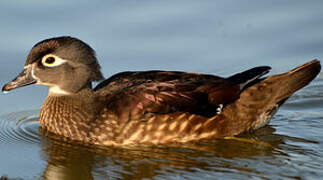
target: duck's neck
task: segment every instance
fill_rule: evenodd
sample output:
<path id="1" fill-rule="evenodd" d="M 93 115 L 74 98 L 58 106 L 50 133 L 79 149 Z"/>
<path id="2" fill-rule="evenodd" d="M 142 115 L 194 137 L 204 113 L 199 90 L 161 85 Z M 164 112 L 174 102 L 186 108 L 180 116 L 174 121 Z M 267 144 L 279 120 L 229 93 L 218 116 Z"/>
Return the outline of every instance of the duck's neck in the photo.
<path id="1" fill-rule="evenodd" d="M 50 93 L 43 104 L 40 113 L 40 123 L 42 128 L 48 131 L 56 134 L 62 136 L 70 138 L 71 140 L 88 141 L 84 138 L 88 137 L 87 133 L 90 131 L 90 127 L 91 121 L 95 120 L 97 115 L 102 108 L 100 101 L 99 102 L 94 93 L 90 88 L 86 88 L 74 94 L 62 95 L 63 94 L 56 95 Z"/>

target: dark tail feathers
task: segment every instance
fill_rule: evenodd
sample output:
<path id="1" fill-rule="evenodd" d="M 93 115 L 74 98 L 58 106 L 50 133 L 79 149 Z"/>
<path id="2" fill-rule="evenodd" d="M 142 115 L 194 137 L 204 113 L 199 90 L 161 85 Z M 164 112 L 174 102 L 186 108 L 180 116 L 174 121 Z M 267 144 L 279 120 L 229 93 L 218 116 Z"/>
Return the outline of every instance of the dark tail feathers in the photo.
<path id="1" fill-rule="evenodd" d="M 240 73 L 238 73 L 234 75 L 227 78 L 228 81 L 232 84 L 239 84 L 241 87 L 241 89 L 244 89 L 246 85 L 247 85 L 252 82 L 264 75 L 268 73 L 271 69 L 271 67 L 267 66 L 259 66 Z"/>

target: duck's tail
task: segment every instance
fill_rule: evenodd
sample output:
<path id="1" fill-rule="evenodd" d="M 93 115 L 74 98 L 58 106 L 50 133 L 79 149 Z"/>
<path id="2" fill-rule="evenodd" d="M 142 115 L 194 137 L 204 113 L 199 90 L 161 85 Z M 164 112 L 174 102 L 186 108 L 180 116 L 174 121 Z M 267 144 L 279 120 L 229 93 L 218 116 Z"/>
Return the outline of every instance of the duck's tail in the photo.
<path id="1" fill-rule="evenodd" d="M 223 109 L 223 116 L 228 120 L 224 123 L 228 123 L 222 131 L 223 136 L 230 136 L 238 134 L 242 132 L 259 128 L 269 123 L 270 119 L 277 111 L 280 106 L 295 92 L 310 83 L 319 73 L 321 69 L 320 61 L 314 60 L 285 73 L 268 77 L 251 83 L 246 89 L 242 91 L 238 100 Z"/>

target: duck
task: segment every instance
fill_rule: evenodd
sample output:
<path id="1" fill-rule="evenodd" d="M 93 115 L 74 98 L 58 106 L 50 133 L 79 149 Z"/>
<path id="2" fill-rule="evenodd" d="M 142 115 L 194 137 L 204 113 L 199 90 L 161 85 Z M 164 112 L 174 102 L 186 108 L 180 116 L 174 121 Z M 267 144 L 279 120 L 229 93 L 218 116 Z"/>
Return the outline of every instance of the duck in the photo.
<path id="1" fill-rule="evenodd" d="M 308 84 L 320 73 L 321 67 L 319 60 L 313 60 L 284 73 L 265 77 L 272 67 L 266 66 L 255 67 L 228 77 L 222 77 L 214 75 L 188 72 L 155 70 L 147 71 L 128 71 L 118 73 L 104 80 L 95 52 L 88 44 L 76 38 L 67 36 L 61 36 L 43 40 L 34 45 L 28 55 L 22 72 L 14 79 L 3 86 L 2 92 L 33 84 L 48 86 L 48 95 L 42 105 L 39 115 L 40 127 L 48 132 L 64 138 L 86 144 L 108 146 L 120 146 L 132 144 L 152 144 L 185 143 L 216 138 L 233 137 L 247 132 L 251 132 L 268 124 L 281 105 L 294 93 Z M 96 82 L 100 82 L 96 87 L 91 85 Z"/>

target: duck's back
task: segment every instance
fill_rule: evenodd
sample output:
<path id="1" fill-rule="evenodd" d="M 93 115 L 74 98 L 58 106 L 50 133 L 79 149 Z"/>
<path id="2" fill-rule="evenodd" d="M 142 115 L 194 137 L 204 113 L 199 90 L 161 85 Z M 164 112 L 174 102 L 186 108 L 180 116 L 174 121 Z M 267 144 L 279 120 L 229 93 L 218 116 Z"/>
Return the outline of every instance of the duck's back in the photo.
<path id="1" fill-rule="evenodd" d="M 259 67 L 225 78 L 214 76 L 189 73 L 175 72 L 152 71 L 148 72 L 128 72 L 116 75 L 101 84 L 95 89 L 98 94 L 105 95 L 108 99 L 106 109 L 108 114 L 112 114 L 118 119 L 119 127 L 119 131 L 116 139 L 119 144 L 154 142 L 155 143 L 184 142 L 213 137 L 233 136 L 249 130 L 256 129 L 267 124 L 283 102 L 297 90 L 306 85 L 320 72 L 320 65 L 318 61 L 312 61 L 297 68 L 287 73 L 262 79 L 258 78 L 269 71 L 270 67 Z M 109 90 L 110 86 L 118 87 L 111 91 Z"/>
<path id="2" fill-rule="evenodd" d="M 229 78 L 223 78 L 211 75 L 203 74 L 181 72 L 157 71 L 131 72 L 125 72 L 117 74 L 106 80 L 100 84 L 94 89 L 98 95 L 106 98 L 107 104 L 107 108 L 116 112 L 121 119 L 125 118 L 130 119 L 143 119 L 147 113 L 162 114 L 177 112 L 185 112 L 208 117 L 212 117 L 218 113 L 217 108 L 221 108 L 232 102 L 238 98 L 241 91 L 248 82 L 253 80 L 268 72 L 269 67 L 258 67 L 236 75 Z"/>

